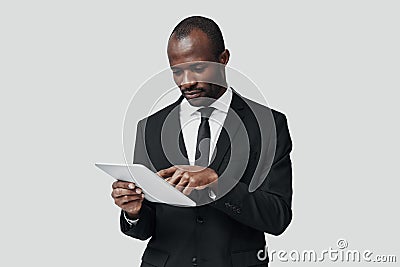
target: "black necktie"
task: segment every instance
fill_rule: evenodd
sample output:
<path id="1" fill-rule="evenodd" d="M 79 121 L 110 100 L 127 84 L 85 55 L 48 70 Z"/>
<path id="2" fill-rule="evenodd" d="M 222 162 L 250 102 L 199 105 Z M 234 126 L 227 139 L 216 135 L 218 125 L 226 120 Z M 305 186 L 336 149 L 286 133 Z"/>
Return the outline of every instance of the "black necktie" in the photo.
<path id="1" fill-rule="evenodd" d="M 202 108 L 198 110 L 201 114 L 201 122 L 198 131 L 195 159 L 195 165 L 200 166 L 207 167 L 208 165 L 210 150 L 210 133 L 209 118 L 211 115 L 211 113 L 216 109 L 211 107 L 205 107 L 207 108 Z"/>

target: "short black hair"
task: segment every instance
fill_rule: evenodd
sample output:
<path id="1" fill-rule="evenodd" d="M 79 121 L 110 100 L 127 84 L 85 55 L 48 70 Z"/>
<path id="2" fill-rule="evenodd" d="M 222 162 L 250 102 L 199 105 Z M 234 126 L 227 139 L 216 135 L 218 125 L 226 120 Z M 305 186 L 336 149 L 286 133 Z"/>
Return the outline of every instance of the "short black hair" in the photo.
<path id="1" fill-rule="evenodd" d="M 223 38 L 222 33 L 219 27 L 212 19 L 200 16 L 192 16 L 184 19 L 176 25 L 171 34 L 170 37 L 171 38 L 173 34 L 176 39 L 180 40 L 188 36 L 194 29 L 198 29 L 205 33 L 213 45 L 213 53 L 217 60 L 219 56 L 225 49 L 224 39 Z"/>

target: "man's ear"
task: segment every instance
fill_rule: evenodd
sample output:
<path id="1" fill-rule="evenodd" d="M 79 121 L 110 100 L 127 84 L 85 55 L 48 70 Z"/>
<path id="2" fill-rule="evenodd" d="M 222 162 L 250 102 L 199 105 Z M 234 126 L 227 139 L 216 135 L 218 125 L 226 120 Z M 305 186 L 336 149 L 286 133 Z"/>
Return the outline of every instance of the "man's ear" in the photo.
<path id="1" fill-rule="evenodd" d="M 220 54 L 219 59 L 219 63 L 226 65 L 228 62 L 230 57 L 230 53 L 228 49 L 226 49 Z"/>

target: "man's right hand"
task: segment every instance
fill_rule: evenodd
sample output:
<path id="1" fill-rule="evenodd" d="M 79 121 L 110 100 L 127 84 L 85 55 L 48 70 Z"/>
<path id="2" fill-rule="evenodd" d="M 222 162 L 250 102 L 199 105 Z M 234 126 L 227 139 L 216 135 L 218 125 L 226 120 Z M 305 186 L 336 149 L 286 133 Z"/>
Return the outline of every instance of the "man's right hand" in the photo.
<path id="1" fill-rule="evenodd" d="M 136 219 L 139 217 L 139 213 L 141 208 L 144 197 L 144 193 L 143 193 L 141 188 L 136 187 L 134 183 L 121 181 L 115 181 L 112 185 L 112 191 L 111 195 L 114 200 L 115 204 L 125 211 L 129 219 Z"/>

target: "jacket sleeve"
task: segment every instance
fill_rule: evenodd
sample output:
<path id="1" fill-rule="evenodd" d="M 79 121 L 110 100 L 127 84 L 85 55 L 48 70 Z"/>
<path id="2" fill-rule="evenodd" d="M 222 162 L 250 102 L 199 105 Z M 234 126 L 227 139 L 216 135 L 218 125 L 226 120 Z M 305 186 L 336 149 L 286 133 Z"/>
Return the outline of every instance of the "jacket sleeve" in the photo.
<path id="1" fill-rule="evenodd" d="M 227 214 L 234 219 L 245 225 L 273 235 L 278 235 L 284 232 L 290 223 L 292 218 L 291 202 L 292 196 L 292 171 L 290 155 L 292 144 L 286 119 L 283 114 L 276 112 L 274 117 L 276 130 L 276 147 L 272 165 L 266 178 L 262 183 L 255 191 L 250 193 L 246 183 L 240 181 L 225 195 L 216 201 L 212 202 L 211 205 Z"/>
<path id="2" fill-rule="evenodd" d="M 155 204 L 148 201 L 144 199 L 139 215 L 139 220 L 135 225 L 131 225 L 125 220 L 122 209 L 120 216 L 120 227 L 122 232 L 127 235 L 141 240 L 145 240 L 152 236 L 154 232 L 155 220 Z M 145 120 L 141 120 L 138 124 L 137 128 L 135 145 L 134 152 L 134 158 L 133 163 L 145 165 L 147 168 L 150 165 L 147 153 L 145 147 L 144 132 Z"/>

